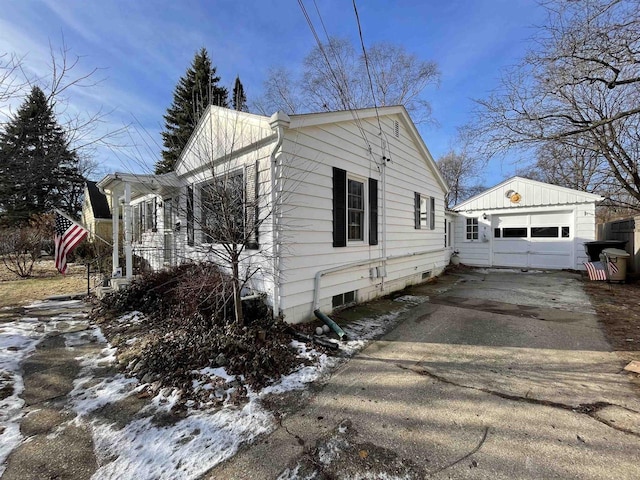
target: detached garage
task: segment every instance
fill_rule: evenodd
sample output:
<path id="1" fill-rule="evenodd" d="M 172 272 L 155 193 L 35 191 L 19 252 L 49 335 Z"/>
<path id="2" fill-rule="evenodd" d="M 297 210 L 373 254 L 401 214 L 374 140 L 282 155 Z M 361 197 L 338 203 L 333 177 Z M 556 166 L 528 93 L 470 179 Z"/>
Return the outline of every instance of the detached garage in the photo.
<path id="1" fill-rule="evenodd" d="M 588 261 L 583 246 L 584 242 L 595 240 L 595 203 L 604 199 L 600 196 L 519 177 L 514 177 L 452 208 L 459 215 L 455 217 L 455 246 L 461 262 L 468 265 L 525 268 L 554 269 L 584 269 L 583 262 Z"/>

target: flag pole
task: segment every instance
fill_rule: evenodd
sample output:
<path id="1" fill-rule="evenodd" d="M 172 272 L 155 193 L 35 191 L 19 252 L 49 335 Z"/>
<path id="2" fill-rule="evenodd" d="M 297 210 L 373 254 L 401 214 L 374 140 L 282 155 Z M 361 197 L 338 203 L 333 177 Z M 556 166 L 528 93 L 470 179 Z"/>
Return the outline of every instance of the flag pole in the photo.
<path id="1" fill-rule="evenodd" d="M 87 228 L 80 223 L 79 223 L 71 218 L 59 209 L 55 208 L 54 211 L 71 222 L 83 228 L 89 232 L 94 236 L 109 246 L 112 247 L 113 245 L 95 233 L 92 232 Z"/>

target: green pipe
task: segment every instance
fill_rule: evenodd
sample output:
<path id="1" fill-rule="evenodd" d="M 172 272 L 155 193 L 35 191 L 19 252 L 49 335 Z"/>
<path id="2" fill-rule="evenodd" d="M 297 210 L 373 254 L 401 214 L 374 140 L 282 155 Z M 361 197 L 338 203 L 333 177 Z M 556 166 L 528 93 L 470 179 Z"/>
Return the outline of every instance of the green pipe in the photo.
<path id="1" fill-rule="evenodd" d="M 319 310 L 319 309 L 315 309 L 313 314 L 322 321 L 332 329 L 338 336 L 340 340 L 346 340 L 346 335 L 339 325 L 333 321 L 333 320 Z"/>

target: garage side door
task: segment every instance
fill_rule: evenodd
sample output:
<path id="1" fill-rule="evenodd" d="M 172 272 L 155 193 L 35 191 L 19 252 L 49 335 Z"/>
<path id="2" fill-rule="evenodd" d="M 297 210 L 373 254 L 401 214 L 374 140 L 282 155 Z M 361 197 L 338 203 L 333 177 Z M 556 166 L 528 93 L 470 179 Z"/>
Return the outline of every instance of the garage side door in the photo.
<path id="1" fill-rule="evenodd" d="M 492 220 L 493 232 L 493 265 L 498 266 L 557 269 L 568 268 L 573 268 L 573 212 L 555 212 L 551 213 L 508 215 L 494 216 Z"/>

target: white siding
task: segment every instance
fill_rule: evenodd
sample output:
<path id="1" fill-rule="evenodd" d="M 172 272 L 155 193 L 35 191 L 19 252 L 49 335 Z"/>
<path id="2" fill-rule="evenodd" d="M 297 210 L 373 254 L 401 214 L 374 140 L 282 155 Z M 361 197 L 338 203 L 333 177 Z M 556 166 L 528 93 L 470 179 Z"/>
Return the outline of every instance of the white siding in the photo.
<path id="1" fill-rule="evenodd" d="M 372 260 L 371 264 L 351 268 L 322 277 L 320 296 L 320 309 L 330 312 L 333 295 L 356 290 L 358 301 L 367 300 L 422 280 L 423 274 L 434 275 L 439 273 L 445 265 L 444 253 L 444 194 L 418 148 L 401 127 L 400 138 L 393 136 L 394 121 L 399 121 L 399 117 L 383 117 L 382 122 L 388 144 L 386 155 L 392 159 L 385 167 L 378 167 L 381 157 L 377 124 L 373 121 L 362 121 L 361 125 L 372 148 L 373 159 L 360 132 L 353 122 L 343 122 L 303 128 L 288 132 L 284 145 L 284 174 L 287 178 L 285 190 L 286 202 L 283 220 L 285 247 L 282 263 L 283 274 L 281 292 L 283 309 L 287 320 L 295 322 L 311 318 L 313 309 L 314 277 L 319 271 L 356 262 Z M 332 167 L 340 168 L 364 181 L 370 178 L 378 180 L 378 245 L 370 246 L 367 239 L 363 242 L 349 242 L 346 247 L 332 247 L 333 218 L 332 213 Z M 435 230 L 414 228 L 414 192 L 435 199 Z M 386 263 L 386 278 L 370 278 L 370 268 L 384 265 L 375 259 L 383 257 L 383 179 L 379 168 L 386 168 L 386 254 L 389 259 Z M 427 251 L 432 253 L 406 258 L 407 254 Z"/>
<path id="2" fill-rule="evenodd" d="M 513 209 L 530 207 L 558 205 L 570 205 L 583 202 L 587 203 L 597 201 L 598 196 L 587 193 L 518 177 L 515 177 L 480 194 L 454 207 L 455 211 L 470 211 L 493 210 L 507 208 Z M 521 197 L 518 202 L 512 202 L 506 193 L 510 191 L 518 193 Z"/>

